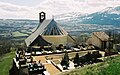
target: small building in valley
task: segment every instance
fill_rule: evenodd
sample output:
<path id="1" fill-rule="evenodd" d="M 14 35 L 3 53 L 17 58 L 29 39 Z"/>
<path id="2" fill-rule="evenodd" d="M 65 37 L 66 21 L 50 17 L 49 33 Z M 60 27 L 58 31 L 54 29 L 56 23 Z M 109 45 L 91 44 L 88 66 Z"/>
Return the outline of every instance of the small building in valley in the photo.
<path id="1" fill-rule="evenodd" d="M 108 48 L 109 44 L 109 36 L 104 32 L 93 32 L 91 38 L 90 37 L 87 41 L 87 44 L 91 44 L 99 48 L 99 49 L 103 49 L 103 50 L 107 48 Z"/>

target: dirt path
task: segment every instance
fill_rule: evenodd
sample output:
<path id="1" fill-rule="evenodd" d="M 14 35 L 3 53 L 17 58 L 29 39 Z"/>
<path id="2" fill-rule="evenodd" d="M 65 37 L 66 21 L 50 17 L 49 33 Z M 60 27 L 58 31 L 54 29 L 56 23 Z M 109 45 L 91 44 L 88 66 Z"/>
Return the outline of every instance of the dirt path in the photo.
<path id="1" fill-rule="evenodd" d="M 47 59 L 43 56 L 37 56 L 33 57 L 38 61 L 40 60 L 41 63 L 47 63 L 46 60 Z"/>
<path id="2" fill-rule="evenodd" d="M 60 72 L 53 64 L 49 63 L 46 62 L 46 60 L 45 56 L 37 56 L 33 57 L 38 61 L 40 60 L 43 65 L 44 65 L 46 69 L 50 74 L 51 75 L 55 75 L 60 73 Z"/>
<path id="3" fill-rule="evenodd" d="M 55 75 L 60 73 L 60 72 L 54 65 L 50 64 L 44 64 L 47 70 L 50 74 L 51 75 Z"/>

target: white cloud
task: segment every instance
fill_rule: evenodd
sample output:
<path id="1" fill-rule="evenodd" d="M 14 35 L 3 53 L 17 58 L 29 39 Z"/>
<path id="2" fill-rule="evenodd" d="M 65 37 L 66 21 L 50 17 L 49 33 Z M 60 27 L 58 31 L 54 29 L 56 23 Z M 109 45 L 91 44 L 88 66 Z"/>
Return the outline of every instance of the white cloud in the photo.
<path id="1" fill-rule="evenodd" d="M 44 2 L 39 4 L 39 5 L 35 7 L 37 10 L 42 10 L 46 11 L 49 15 L 55 15 L 68 12 L 77 12 L 81 11 L 80 4 L 73 0 L 59 0 L 61 1 L 55 0 L 48 0 L 44 1 Z"/>
<path id="2" fill-rule="evenodd" d="M 13 4 L 0 2 L 0 18 L 23 18 L 38 19 L 39 16 L 38 15 L 39 12 L 44 11 L 47 13 L 47 17 L 50 18 L 53 16 L 51 15 L 56 15 L 64 13 L 73 12 L 89 13 L 93 13 L 94 12 L 99 11 L 107 7 L 119 6 L 120 4 L 120 0 L 45 0 L 43 1 L 37 5 L 35 6 L 30 7 L 26 5 L 24 6 L 17 5 Z"/>
<path id="3" fill-rule="evenodd" d="M 31 8 L 25 7 L 27 6 L 23 6 L 13 5 L 14 4 L 0 2 L 0 18 L 26 18 L 23 16 L 25 16 L 27 12 L 29 12 Z"/>

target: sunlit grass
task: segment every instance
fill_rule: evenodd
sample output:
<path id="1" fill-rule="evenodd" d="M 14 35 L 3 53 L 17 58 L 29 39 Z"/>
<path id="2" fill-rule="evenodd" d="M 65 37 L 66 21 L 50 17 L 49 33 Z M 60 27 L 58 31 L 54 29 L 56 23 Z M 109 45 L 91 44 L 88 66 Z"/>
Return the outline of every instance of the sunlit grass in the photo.
<path id="1" fill-rule="evenodd" d="M 116 56 L 118 57 L 114 57 L 108 60 L 107 63 L 110 65 L 108 67 L 101 70 L 98 75 L 120 75 L 120 56 Z"/>
<path id="2" fill-rule="evenodd" d="M 15 37 L 26 36 L 28 36 L 28 34 L 21 33 L 18 31 L 14 32 L 12 32 L 12 35 Z"/>
<path id="3" fill-rule="evenodd" d="M 84 67 L 81 67 L 71 71 L 60 74 L 61 75 L 120 75 L 120 70 L 119 72 L 120 68 L 120 56 L 115 56 L 117 57 L 108 58 L 105 62 L 101 62 L 96 64 L 89 65 Z"/>
<path id="4" fill-rule="evenodd" d="M 15 58 L 15 53 L 13 52 L 9 53 L 4 55 L 5 56 L 0 57 L 1 61 L 0 59 L 0 75 L 9 75 L 9 71 L 12 65 L 12 60 L 14 56 Z"/>

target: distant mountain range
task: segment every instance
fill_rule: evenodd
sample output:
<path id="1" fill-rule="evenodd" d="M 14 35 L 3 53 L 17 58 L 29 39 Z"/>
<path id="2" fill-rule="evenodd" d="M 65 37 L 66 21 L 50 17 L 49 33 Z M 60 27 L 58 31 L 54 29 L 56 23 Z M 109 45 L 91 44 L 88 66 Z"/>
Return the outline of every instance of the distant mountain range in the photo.
<path id="1" fill-rule="evenodd" d="M 69 12 L 71 13 L 66 13 L 58 15 L 55 16 L 55 19 L 60 20 L 64 20 L 75 19 L 75 18 L 87 15 L 88 14 L 84 14 L 80 12 Z"/>
<path id="2" fill-rule="evenodd" d="M 70 13 L 69 12 L 69 16 L 72 15 L 72 17 L 69 17 L 68 16 L 68 14 L 64 15 L 66 14 L 59 15 L 59 17 L 57 15 L 57 19 L 58 17 L 60 22 L 61 22 L 65 24 L 75 25 L 84 24 L 92 24 L 105 25 L 109 25 L 120 26 L 120 6 L 117 7 L 109 7 L 98 12 L 92 13 L 93 14 L 88 14 L 74 13 Z M 65 18 L 63 19 L 60 18 L 63 17 Z M 67 18 L 64 17 L 66 17 L 68 17 L 69 18 Z"/>

